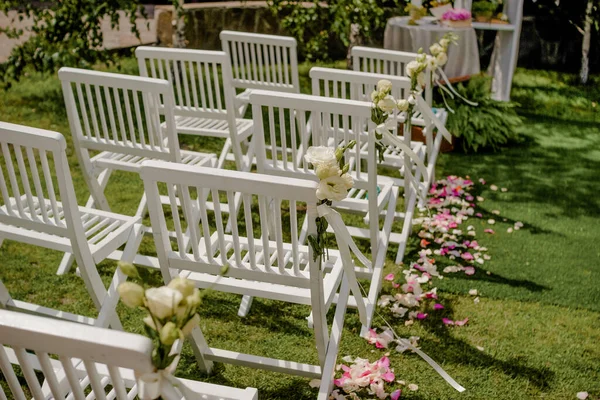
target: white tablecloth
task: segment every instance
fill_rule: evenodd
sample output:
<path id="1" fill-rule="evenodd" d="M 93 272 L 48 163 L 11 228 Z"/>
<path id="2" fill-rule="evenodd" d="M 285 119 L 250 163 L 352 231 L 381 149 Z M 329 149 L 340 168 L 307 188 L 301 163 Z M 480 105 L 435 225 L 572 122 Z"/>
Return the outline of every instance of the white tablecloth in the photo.
<path id="1" fill-rule="evenodd" d="M 444 68 L 444 71 L 449 78 L 456 78 L 478 74 L 480 70 L 479 55 L 477 39 L 475 31 L 472 27 L 466 28 L 451 28 L 435 24 L 420 25 L 414 26 L 408 24 L 409 17 L 395 17 L 388 20 L 384 35 L 384 48 L 386 49 L 413 52 L 417 52 L 421 47 L 425 52 L 429 53 L 429 48 L 433 43 L 437 42 L 448 32 L 452 31 L 459 37 L 458 41 L 458 45 L 450 45 L 448 52 L 448 62 Z"/>

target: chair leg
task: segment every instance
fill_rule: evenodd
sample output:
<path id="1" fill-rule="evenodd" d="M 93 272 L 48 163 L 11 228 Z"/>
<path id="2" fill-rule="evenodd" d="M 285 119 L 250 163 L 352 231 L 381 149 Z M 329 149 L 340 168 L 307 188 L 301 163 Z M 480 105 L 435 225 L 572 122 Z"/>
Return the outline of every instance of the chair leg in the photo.
<path id="1" fill-rule="evenodd" d="M 115 310 L 119 300 L 117 289 L 120 284 L 126 281 L 127 277 L 117 268 L 114 275 L 104 300 L 101 307 L 97 321 L 97 326 L 111 326 L 115 329 L 118 328 L 114 326 L 115 318 L 118 322 L 118 317 Z M 131 230 L 124 250 L 122 254 L 121 260 L 127 262 L 133 262 L 143 238 L 143 224 L 135 224 Z"/>
<path id="2" fill-rule="evenodd" d="M 318 400 L 325 400 L 329 399 L 329 395 L 332 391 L 336 365 L 344 322 L 348 301 L 350 289 L 347 280 L 343 279 L 339 294 L 339 299 L 336 307 L 335 314 L 327 347 L 327 351 L 324 365 L 322 369 L 321 384 L 319 389 Z"/>
<path id="3" fill-rule="evenodd" d="M 206 341 L 200 328 L 197 327 L 193 329 L 191 335 L 187 338 L 189 339 L 199 367 L 202 372 L 209 374 L 212 372 L 213 362 L 209 360 L 205 357 L 206 352 L 210 349 Z"/>
<path id="4" fill-rule="evenodd" d="M 63 275 L 69 272 L 73 265 L 75 259 L 72 253 L 65 253 L 62 259 L 57 271 L 57 275 Z M 112 171 L 108 169 L 106 169 L 99 174 L 98 183 L 100 190 L 104 190 L 105 189 Z M 93 208 L 95 204 L 94 197 L 90 196 L 87 201 L 85 207 L 89 208 Z"/>
<path id="5" fill-rule="evenodd" d="M 252 304 L 253 298 L 254 297 L 247 295 L 243 295 L 241 303 L 238 312 L 238 316 L 241 317 L 246 317 L 249 311 Z"/>

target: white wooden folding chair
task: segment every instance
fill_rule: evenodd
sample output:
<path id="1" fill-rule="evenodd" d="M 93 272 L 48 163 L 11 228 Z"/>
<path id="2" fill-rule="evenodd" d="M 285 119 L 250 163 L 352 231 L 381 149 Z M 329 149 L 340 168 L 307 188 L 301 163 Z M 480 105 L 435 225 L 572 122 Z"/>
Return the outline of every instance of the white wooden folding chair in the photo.
<path id="1" fill-rule="evenodd" d="M 173 92 L 169 81 L 163 80 L 70 68 L 61 68 L 58 74 L 61 81 L 74 148 L 91 194 L 86 206 L 107 211 L 111 211 L 104 192 L 111 173 L 115 170 L 138 173 L 144 160 L 155 159 L 190 165 L 216 165 L 217 160 L 215 155 L 184 150 L 180 150 L 175 124 Z M 59 267 L 58 274 L 62 274 L 68 271 L 73 261 L 72 255 L 66 254 Z M 146 200 L 143 195 L 135 215 L 143 217 L 146 207 Z M 142 263 L 147 266 L 157 266 L 146 259 L 136 258 L 136 263 Z M 117 251 L 110 258 L 119 258 L 121 254 Z"/>
<path id="2" fill-rule="evenodd" d="M 151 361 L 153 346 L 151 339 L 139 335 L 77 324 L 35 316 L 0 310 L 0 369 L 9 389 L 9 398 L 0 385 L 0 399 L 24 400 L 33 396 L 35 400 L 52 399 L 110 399 L 127 400 L 140 397 L 137 378 L 155 372 Z M 163 378 L 159 392 L 164 400 L 258 400 L 257 390 L 253 388 L 240 389 L 179 378 L 175 383 Z M 46 381 L 45 385 L 40 385 L 38 375 L 42 374 Z"/>
<path id="3" fill-rule="evenodd" d="M 317 215 L 316 183 L 312 181 L 226 170 L 177 165 L 153 161 L 144 163 L 141 174 L 144 182 L 157 251 L 164 280 L 168 282 L 174 277 L 185 276 L 201 288 L 210 287 L 214 290 L 311 306 L 319 365 L 305 364 L 210 348 L 206 344 L 199 328 L 193 332 L 197 357 L 202 367 L 210 371 L 211 361 L 218 361 L 321 379 L 320 399 L 326 399 L 332 387 L 334 370 L 350 289 L 354 293 L 360 308 L 364 311 L 364 302 L 355 279 L 348 278 L 348 273 L 354 278 L 354 265 L 343 264 L 340 252 L 348 249 L 330 250 L 323 265 L 313 257 L 313 251 L 309 246 L 301 244 L 299 236 L 303 218 L 307 219 L 307 229 L 310 234 L 316 233 L 315 219 Z M 239 218 L 235 214 L 231 234 L 225 234 L 225 223 L 221 210 L 232 203 L 236 193 L 241 193 L 243 201 Z M 332 330 L 329 335 L 326 314 L 336 296 L 338 300 Z M 171 201 L 170 207 L 163 208 L 159 200 L 160 195 L 159 186 L 165 186 Z M 210 212 L 206 206 L 207 195 L 212 198 L 215 212 Z M 173 236 L 167 227 L 167 215 L 172 217 Z M 198 210 L 201 222 L 195 223 L 190 218 Z M 191 246 L 185 250 L 186 236 L 190 238 Z M 169 237 L 175 237 L 176 247 L 170 242 Z M 224 267 L 229 268 L 224 276 L 220 275 Z M 187 235 L 182 228 L 186 224 L 189 228 Z M 260 218 L 259 222 L 254 222 L 257 214 Z"/>
<path id="4" fill-rule="evenodd" d="M 419 112 L 419 118 L 412 118 L 412 122 L 416 125 L 427 123 L 422 129 L 427 139 L 427 147 L 421 142 L 412 141 L 410 133 L 407 129 L 403 129 L 401 134 L 402 140 L 424 162 L 427 172 L 424 180 L 420 180 L 421 176 L 410 156 L 400 149 L 390 146 L 384 151 L 385 160 L 378 164 L 399 172 L 400 177 L 390 177 L 396 185 L 404 188 L 404 212 L 396 212 L 396 218 L 404 221 L 402 232 L 391 234 L 390 242 L 398 244 L 396 263 L 402 261 L 407 241 L 412 229 L 412 219 L 419 195 L 423 197 L 430 187 L 435 171 L 435 165 L 443 138 L 443 134 L 438 134 L 434 140 L 432 133 L 437 124 L 444 124 L 435 117 L 433 111 L 429 109 L 430 118 L 422 119 L 423 114 Z M 406 99 L 410 93 L 410 79 L 405 77 L 316 67 L 311 69 L 310 73 L 313 95 L 344 99 L 348 98 L 371 103 L 371 94 L 381 79 L 388 79 L 392 84 L 392 95 L 397 99 Z M 395 113 L 392 117 L 400 123 L 406 121 L 406 115 Z M 363 148 L 362 158 L 370 157 L 365 144 Z M 412 168 L 407 180 L 404 168 Z M 418 104 L 417 111 L 421 107 L 429 108 L 428 104 Z M 397 128 L 392 134 L 397 135 Z M 380 175 L 385 171 L 379 171 Z"/>
<path id="5" fill-rule="evenodd" d="M 85 207 L 78 207 L 66 155 L 66 141 L 60 133 L 0 122 L 0 145 L 2 153 L 0 175 L 0 192 L 2 199 L 0 210 L 0 243 L 6 239 L 74 254 L 85 285 L 100 315 L 97 319 L 83 317 L 12 299 L 0 281 L 0 307 L 48 315 L 101 326 L 111 325 L 116 328 L 121 328 L 115 312 L 118 297 L 110 298 L 98 273 L 96 265 L 121 246 L 127 244 L 122 257 L 127 261 L 132 260 L 137 248 L 136 236 L 141 225 L 141 219 Z"/>
<path id="6" fill-rule="evenodd" d="M 361 46 L 356 46 L 351 49 L 351 54 L 354 71 L 366 72 L 404 77 L 406 76 L 406 65 L 417 58 L 417 53 L 406 52 Z M 425 82 L 424 97 L 428 105 L 432 106 L 432 90 L 431 73 L 426 73 Z"/>
<path id="7" fill-rule="evenodd" d="M 173 86 L 175 105 L 174 110 L 177 133 L 211 137 L 225 139 L 225 144 L 219 157 L 218 167 L 221 168 L 226 160 L 235 161 L 238 170 L 249 170 L 252 163 L 253 153 L 251 143 L 243 143 L 251 137 L 253 123 L 251 119 L 236 118 L 235 91 L 229 58 L 225 52 L 214 51 L 149 47 L 144 46 L 137 48 L 135 53 L 138 61 L 141 76 L 154 78 L 167 79 Z M 246 155 L 243 151 L 243 146 L 248 147 Z"/>
<path id="8" fill-rule="evenodd" d="M 367 216 L 368 227 L 348 226 L 348 230 L 353 237 L 369 240 L 371 252 L 372 271 L 357 267 L 356 272 L 359 277 L 371 280 L 368 296 L 366 329 L 370 324 L 381 285 L 383 267 L 386 257 L 399 190 L 388 177 L 378 176 L 375 135 L 363 134 L 374 128 L 371 118 L 371 105 L 364 102 L 297 94 L 287 94 L 265 91 L 255 91 L 250 96 L 255 124 L 255 137 L 257 168 L 260 173 L 317 180 L 312 168 L 304 159 L 304 152 L 308 147 L 324 145 L 334 148 L 356 139 L 356 146 L 347 152 L 347 159 L 361 160 L 365 151 L 369 155 L 364 162 L 354 162 L 349 172 L 354 177 L 354 187 L 350 190 L 346 199 L 333 203 L 333 207 L 344 212 Z M 356 305 L 352 297 L 349 302 L 350 307 Z M 306 240 L 305 229 L 300 239 Z"/>
<path id="9" fill-rule="evenodd" d="M 231 62 L 233 74 L 233 84 L 236 89 L 244 89 L 237 97 L 239 107 L 238 111 L 240 116 L 244 115 L 249 103 L 249 95 L 253 89 L 260 89 L 291 93 L 300 93 L 297 53 L 297 44 L 296 39 L 292 37 L 231 31 L 224 30 L 220 34 L 222 48 L 227 54 Z"/>

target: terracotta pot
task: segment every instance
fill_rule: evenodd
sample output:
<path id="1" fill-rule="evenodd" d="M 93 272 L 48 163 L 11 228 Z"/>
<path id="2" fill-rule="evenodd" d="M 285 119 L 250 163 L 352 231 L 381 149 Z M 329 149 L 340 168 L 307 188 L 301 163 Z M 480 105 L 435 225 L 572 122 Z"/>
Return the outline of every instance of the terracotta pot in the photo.
<path id="1" fill-rule="evenodd" d="M 479 13 L 475 14 L 475 19 L 477 22 L 490 23 L 492 19 L 493 15 L 493 12 L 482 12 L 484 13 Z"/>
<path id="2" fill-rule="evenodd" d="M 411 134 L 413 139 L 411 140 L 426 143 L 426 138 L 422 131 L 422 127 L 413 126 Z M 440 152 L 445 153 L 454 151 L 454 146 L 455 138 L 453 138 L 453 143 L 449 143 L 447 140 L 443 139 L 440 147 Z M 400 124 L 399 131 L 400 133 L 403 128 L 403 124 Z M 433 135 L 435 139 L 437 132 Z"/>

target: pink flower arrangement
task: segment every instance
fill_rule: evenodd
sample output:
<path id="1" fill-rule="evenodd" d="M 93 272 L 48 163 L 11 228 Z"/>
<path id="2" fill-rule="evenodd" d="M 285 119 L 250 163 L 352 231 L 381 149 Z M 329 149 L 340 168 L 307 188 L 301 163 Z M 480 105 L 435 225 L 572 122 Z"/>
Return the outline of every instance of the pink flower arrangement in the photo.
<path id="1" fill-rule="evenodd" d="M 465 9 L 452 9 L 443 14 L 442 18 L 443 20 L 460 21 L 464 21 L 469 20 L 473 17 L 472 16 L 471 12 Z"/>
<path id="2" fill-rule="evenodd" d="M 347 394 L 365 391 L 371 396 L 375 395 L 379 399 L 387 399 L 388 397 L 394 400 L 400 398 L 400 391 L 398 390 L 391 393 L 386 393 L 384 386 L 387 383 L 392 383 L 395 378 L 394 372 L 390 367 L 390 359 L 385 356 L 372 364 L 367 359 L 356 358 L 350 366 L 342 365 L 339 366 L 343 373 L 341 377 L 334 380 L 334 384 Z M 339 390 L 334 390 L 331 396 L 335 399 L 345 399 L 346 397 L 339 392 Z"/>

